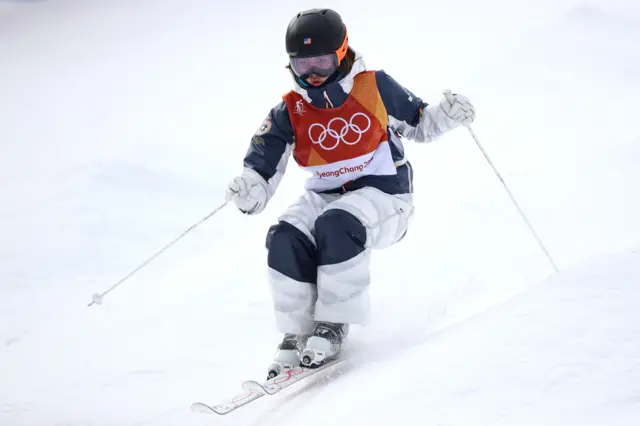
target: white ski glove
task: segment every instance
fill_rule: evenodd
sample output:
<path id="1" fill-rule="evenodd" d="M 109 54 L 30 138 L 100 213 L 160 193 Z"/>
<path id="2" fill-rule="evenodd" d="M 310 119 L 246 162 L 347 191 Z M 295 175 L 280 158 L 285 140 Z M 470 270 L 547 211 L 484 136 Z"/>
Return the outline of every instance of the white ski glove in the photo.
<path id="1" fill-rule="evenodd" d="M 440 103 L 440 108 L 445 112 L 446 116 L 455 122 L 464 125 L 470 125 L 474 120 L 476 115 L 474 106 L 471 103 L 467 97 L 457 94 L 453 94 L 450 92 L 445 92 L 445 96 Z"/>
<path id="2" fill-rule="evenodd" d="M 235 178 L 229 183 L 225 193 L 227 201 L 232 200 L 243 213 L 250 214 L 256 214 L 261 212 L 265 207 L 268 200 L 267 184 L 262 177 L 252 170 L 246 169 L 242 175 Z"/>

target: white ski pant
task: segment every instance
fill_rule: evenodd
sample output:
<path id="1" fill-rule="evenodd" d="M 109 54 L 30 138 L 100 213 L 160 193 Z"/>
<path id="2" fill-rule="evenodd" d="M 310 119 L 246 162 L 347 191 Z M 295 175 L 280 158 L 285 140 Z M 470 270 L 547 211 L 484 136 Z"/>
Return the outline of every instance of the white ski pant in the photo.
<path id="1" fill-rule="evenodd" d="M 272 293 L 277 327 L 281 333 L 309 334 L 315 321 L 355 324 L 366 323 L 370 309 L 369 294 L 371 249 L 382 249 L 396 243 L 405 235 L 413 209 L 411 194 L 390 195 L 370 186 L 341 195 L 330 195 L 307 192 L 285 211 L 279 218 L 279 223 L 271 228 L 267 241 L 270 285 Z"/>

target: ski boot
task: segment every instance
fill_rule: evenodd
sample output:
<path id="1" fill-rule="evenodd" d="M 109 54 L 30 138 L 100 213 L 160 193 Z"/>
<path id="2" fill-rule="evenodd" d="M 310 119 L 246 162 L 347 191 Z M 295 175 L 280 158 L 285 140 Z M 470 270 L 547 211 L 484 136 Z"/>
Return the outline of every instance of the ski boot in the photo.
<path id="1" fill-rule="evenodd" d="M 268 370 L 268 379 L 278 376 L 283 370 L 299 367 L 302 349 L 304 348 L 309 336 L 286 333 L 278 347 L 274 357 L 274 361 L 270 366 Z"/>
<path id="2" fill-rule="evenodd" d="M 301 365 L 308 368 L 316 368 L 322 365 L 326 361 L 337 357 L 342 350 L 346 343 L 349 330 L 349 325 L 336 323 L 324 322 L 316 322 L 314 330 L 312 334 L 308 339 L 305 347 L 300 358 Z"/>

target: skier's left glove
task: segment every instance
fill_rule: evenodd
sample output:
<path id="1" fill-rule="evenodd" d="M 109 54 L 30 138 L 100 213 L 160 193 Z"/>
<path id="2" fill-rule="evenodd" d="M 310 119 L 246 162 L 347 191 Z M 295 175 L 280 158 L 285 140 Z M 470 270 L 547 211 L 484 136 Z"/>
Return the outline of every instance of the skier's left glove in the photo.
<path id="1" fill-rule="evenodd" d="M 262 177 L 252 170 L 246 168 L 241 176 L 234 178 L 228 185 L 225 195 L 227 201 L 232 200 L 243 213 L 250 214 L 256 214 L 261 212 L 265 207 L 268 200 L 267 184 Z"/>
<path id="2" fill-rule="evenodd" d="M 450 93 L 445 93 L 445 96 L 440 103 L 440 107 L 448 118 L 454 121 L 456 124 L 469 125 L 474 121 L 476 114 L 475 109 L 467 97 L 458 94 L 454 94 Z"/>

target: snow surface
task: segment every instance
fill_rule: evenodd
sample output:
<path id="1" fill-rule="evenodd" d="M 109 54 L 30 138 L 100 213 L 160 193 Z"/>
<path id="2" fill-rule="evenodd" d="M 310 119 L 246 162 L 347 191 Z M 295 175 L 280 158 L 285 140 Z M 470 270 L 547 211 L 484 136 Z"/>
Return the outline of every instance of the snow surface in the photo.
<path id="1" fill-rule="evenodd" d="M 300 192 L 304 174 L 292 164 L 275 198 L 263 214 L 251 218 L 225 208 L 112 293 L 102 306 L 86 307 L 93 293 L 106 289 L 221 203 L 226 182 L 238 173 L 251 136 L 267 112 L 290 86 L 282 38 L 292 14 L 315 3 L 288 0 L 231 2 L 148 0 L 52 0 L 0 3 L 0 426 L 59 425 L 381 425 L 411 423 L 443 425 L 636 425 L 640 423 L 640 350 L 638 301 L 640 297 L 640 127 L 636 105 L 640 90 L 640 5 L 631 1 L 467 1 L 450 3 L 424 1 L 368 2 L 366 10 L 355 2 L 328 2 L 348 21 L 351 44 L 363 53 L 369 68 L 381 68 L 429 102 L 437 102 L 446 87 L 469 96 L 478 108 L 476 132 L 562 271 L 554 273 L 466 130 L 460 129 L 427 146 L 407 142 L 407 151 L 414 166 L 417 214 L 405 241 L 373 256 L 373 318 L 367 327 L 355 327 L 349 344 L 353 358 L 330 373 L 331 380 L 310 381 L 221 418 L 189 412 L 192 400 L 218 401 L 237 391 L 242 379 L 263 377 L 280 336 L 273 327 L 270 297 L 266 284 L 264 239 L 267 228 Z"/>

